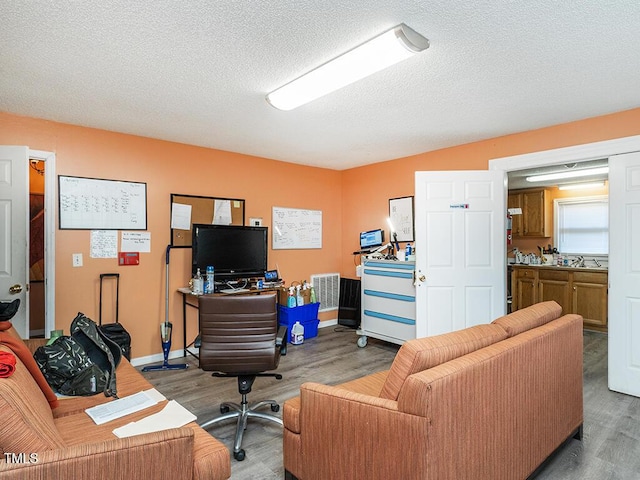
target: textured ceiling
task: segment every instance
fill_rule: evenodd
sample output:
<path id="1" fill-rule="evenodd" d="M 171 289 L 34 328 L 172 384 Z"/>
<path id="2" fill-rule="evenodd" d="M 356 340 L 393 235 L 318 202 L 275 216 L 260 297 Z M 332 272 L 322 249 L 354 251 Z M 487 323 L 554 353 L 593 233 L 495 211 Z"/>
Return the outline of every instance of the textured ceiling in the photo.
<path id="1" fill-rule="evenodd" d="M 0 110 L 7 112 L 310 165 L 342 169 L 623 110 L 640 106 L 640 1 L 587 1 L 441 0 L 270 0 L 109 0 L 26 0 L 0 2 Z M 268 92 L 387 29 L 403 22 L 429 39 L 432 47 L 415 57 L 293 111 L 277 111 L 264 100 Z"/>

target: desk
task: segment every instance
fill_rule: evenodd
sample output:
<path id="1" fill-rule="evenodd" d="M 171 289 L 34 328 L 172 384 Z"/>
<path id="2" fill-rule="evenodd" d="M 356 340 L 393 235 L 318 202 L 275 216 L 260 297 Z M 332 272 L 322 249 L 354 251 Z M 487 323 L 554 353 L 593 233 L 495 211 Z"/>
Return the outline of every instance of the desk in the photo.
<path id="1" fill-rule="evenodd" d="M 196 342 L 197 336 L 191 343 L 187 344 L 187 308 L 188 306 L 198 310 L 198 299 L 199 295 L 194 294 L 188 287 L 182 287 L 177 289 L 178 292 L 182 294 L 183 302 L 183 341 L 184 351 L 183 356 L 192 355 L 194 358 L 199 359 L 199 355 L 188 349 Z M 224 293 L 205 294 L 208 295 L 251 295 L 279 291 L 281 287 L 271 287 L 273 288 L 251 289 L 248 291 L 244 291 Z"/>

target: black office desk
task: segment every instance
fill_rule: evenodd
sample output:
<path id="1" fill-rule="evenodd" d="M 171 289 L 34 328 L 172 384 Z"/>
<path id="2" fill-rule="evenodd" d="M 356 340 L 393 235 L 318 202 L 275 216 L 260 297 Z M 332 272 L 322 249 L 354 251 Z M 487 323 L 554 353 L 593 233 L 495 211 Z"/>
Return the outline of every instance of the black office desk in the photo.
<path id="1" fill-rule="evenodd" d="M 199 295 L 194 294 L 188 287 L 177 288 L 177 291 L 182 294 L 183 300 L 183 343 L 184 349 L 183 356 L 187 357 L 188 354 L 199 360 L 199 355 L 188 349 L 196 342 L 195 338 L 191 343 L 187 344 L 187 306 L 198 310 L 198 299 Z M 248 291 L 244 291 L 225 293 L 205 294 L 208 295 L 251 295 L 272 292 L 276 292 L 281 288 L 277 287 L 272 288 L 252 289 Z"/>

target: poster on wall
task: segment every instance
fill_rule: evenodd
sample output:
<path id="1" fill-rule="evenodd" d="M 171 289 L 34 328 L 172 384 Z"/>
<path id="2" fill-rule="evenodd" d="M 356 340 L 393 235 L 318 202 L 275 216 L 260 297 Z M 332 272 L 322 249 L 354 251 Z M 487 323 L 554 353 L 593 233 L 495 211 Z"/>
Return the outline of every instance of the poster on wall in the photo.
<path id="1" fill-rule="evenodd" d="M 79 177 L 65 176 L 59 175 L 59 229 L 121 230 L 147 230 L 147 187 L 146 183 Z"/>

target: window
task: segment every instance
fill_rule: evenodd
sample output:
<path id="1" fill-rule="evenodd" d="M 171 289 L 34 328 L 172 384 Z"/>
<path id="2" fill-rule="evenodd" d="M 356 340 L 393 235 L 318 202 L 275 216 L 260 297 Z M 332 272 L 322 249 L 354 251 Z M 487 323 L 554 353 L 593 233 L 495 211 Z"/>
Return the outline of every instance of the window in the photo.
<path id="1" fill-rule="evenodd" d="M 600 197 L 588 197 L 556 199 L 554 203 L 555 213 L 555 239 L 560 252 L 564 254 L 575 254 L 608 255 L 608 227 L 609 223 L 608 208 L 608 196 Z"/>

